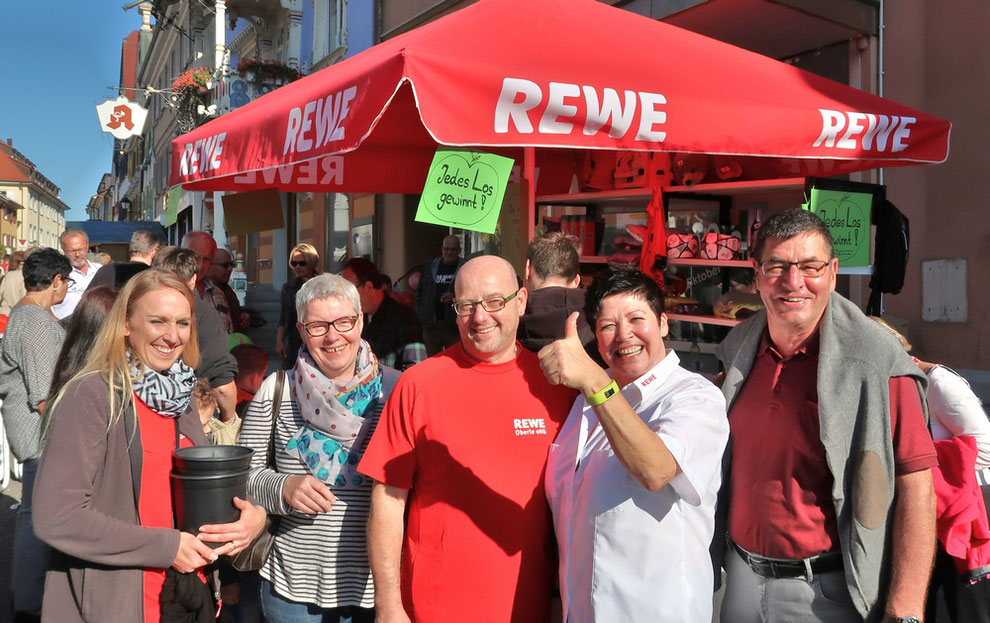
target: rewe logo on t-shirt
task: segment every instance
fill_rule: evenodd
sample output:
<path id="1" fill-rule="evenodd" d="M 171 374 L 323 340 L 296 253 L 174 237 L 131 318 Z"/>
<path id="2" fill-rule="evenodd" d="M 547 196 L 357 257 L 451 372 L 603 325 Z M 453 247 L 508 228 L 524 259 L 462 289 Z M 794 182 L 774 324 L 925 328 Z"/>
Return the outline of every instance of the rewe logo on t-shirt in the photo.
<path id="1" fill-rule="evenodd" d="M 529 435 L 547 435 L 545 421 L 542 417 L 538 419 L 514 419 L 513 424 L 516 436 Z"/>

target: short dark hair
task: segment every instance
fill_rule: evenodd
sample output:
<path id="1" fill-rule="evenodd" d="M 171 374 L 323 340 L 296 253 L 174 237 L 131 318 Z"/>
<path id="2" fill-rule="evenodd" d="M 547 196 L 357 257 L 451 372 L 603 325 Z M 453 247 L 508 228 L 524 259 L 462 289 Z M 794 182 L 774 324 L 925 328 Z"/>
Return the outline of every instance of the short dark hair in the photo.
<path id="1" fill-rule="evenodd" d="M 196 252 L 188 248 L 170 246 L 160 249 L 153 259 L 152 266 L 174 274 L 187 283 L 193 276 L 197 274 L 200 266 L 200 259 Z"/>
<path id="2" fill-rule="evenodd" d="M 585 303 L 585 314 L 590 325 L 594 327 L 602 308 L 602 301 L 609 296 L 620 294 L 631 294 L 643 298 L 654 312 L 658 321 L 664 311 L 664 296 L 663 292 L 657 283 L 647 275 L 637 269 L 625 267 L 617 267 L 607 266 L 595 275 L 592 285 L 587 291 Z"/>
<path id="3" fill-rule="evenodd" d="M 374 262 L 362 257 L 355 257 L 348 260 L 344 265 L 342 269 L 350 268 L 355 274 L 358 280 L 358 287 L 370 281 L 375 289 L 379 289 L 382 287 L 383 279 L 381 274 Z"/>
<path id="4" fill-rule="evenodd" d="M 67 257 L 53 249 L 45 248 L 32 253 L 24 262 L 22 270 L 26 290 L 33 292 L 43 290 L 51 285 L 56 275 L 61 275 L 63 279 L 67 279 L 71 273 L 72 267 Z"/>
<path id="5" fill-rule="evenodd" d="M 263 373 L 267 371 L 269 366 L 268 355 L 262 348 L 254 344 L 238 344 L 229 351 L 237 362 L 238 370 L 235 380 L 242 379 L 253 373 L 259 372 Z"/>
<path id="6" fill-rule="evenodd" d="M 529 245 L 527 252 L 527 258 L 530 262 L 533 271 L 539 279 L 546 279 L 552 277 L 561 277 L 567 280 L 572 280 L 578 275 L 580 267 L 580 247 L 577 237 L 561 232 L 550 232 L 535 238 Z"/>
<path id="7" fill-rule="evenodd" d="M 101 329 L 108 319 L 110 310 L 117 297 L 118 291 L 109 286 L 97 286 L 86 290 L 71 316 L 60 352 L 54 369 L 55 373 L 52 380 L 49 394 L 50 402 L 56 397 L 58 393 L 84 366 L 94 346 Z"/>
<path id="8" fill-rule="evenodd" d="M 153 250 L 161 244 L 160 236 L 150 231 L 142 230 L 138 230 L 133 233 L 129 245 L 129 255 L 148 255 Z"/>
<path id="9" fill-rule="evenodd" d="M 812 233 L 820 235 L 824 241 L 828 257 L 823 259 L 831 260 L 834 256 L 834 248 L 832 236 L 830 231 L 822 219 L 810 211 L 797 208 L 793 208 L 774 213 L 769 217 L 758 231 L 757 241 L 752 251 L 752 257 L 761 262 L 767 239 L 774 238 L 781 240 L 787 240 L 799 235 Z"/>

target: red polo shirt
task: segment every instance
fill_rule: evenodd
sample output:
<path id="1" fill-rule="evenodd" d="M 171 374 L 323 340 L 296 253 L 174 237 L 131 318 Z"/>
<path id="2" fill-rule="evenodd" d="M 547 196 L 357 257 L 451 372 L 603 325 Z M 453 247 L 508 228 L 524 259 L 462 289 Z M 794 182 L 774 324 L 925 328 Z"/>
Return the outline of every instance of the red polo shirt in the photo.
<path id="1" fill-rule="evenodd" d="M 832 493 L 833 480 L 821 439 L 818 414 L 817 375 L 819 341 L 817 333 L 804 347 L 790 357 L 782 357 L 765 335 L 752 369 L 729 414 L 733 448 L 729 518 L 729 535 L 738 545 L 751 552 L 774 558 L 799 559 L 838 549 L 839 543 Z M 937 464 L 933 443 L 926 425 L 916 384 L 911 377 L 896 377 L 889 380 L 890 405 L 895 471 L 898 475 L 927 469 Z"/>

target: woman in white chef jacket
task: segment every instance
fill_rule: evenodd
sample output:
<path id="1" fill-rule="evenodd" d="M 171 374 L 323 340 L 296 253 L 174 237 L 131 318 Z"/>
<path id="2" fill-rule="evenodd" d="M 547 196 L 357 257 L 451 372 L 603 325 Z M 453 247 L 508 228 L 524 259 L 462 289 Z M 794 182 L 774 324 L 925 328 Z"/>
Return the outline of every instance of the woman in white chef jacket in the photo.
<path id="1" fill-rule="evenodd" d="M 722 393 L 706 378 L 679 367 L 676 354 L 665 349 L 663 340 L 668 331 L 661 290 L 647 275 L 633 269 L 608 269 L 597 276 L 586 297 L 586 314 L 596 333 L 600 354 L 610 366 L 606 372 L 587 356 L 576 333 L 577 312 L 568 319 L 565 338 L 540 350 L 541 365 L 549 381 L 581 390 L 549 454 L 545 481 L 548 500 L 552 510 L 560 559 L 559 573 L 564 619 L 568 623 L 590 623 L 594 621 L 707 622 L 712 617 L 713 571 L 708 549 L 713 537 L 715 502 L 721 479 L 721 458 L 730 432 Z"/>

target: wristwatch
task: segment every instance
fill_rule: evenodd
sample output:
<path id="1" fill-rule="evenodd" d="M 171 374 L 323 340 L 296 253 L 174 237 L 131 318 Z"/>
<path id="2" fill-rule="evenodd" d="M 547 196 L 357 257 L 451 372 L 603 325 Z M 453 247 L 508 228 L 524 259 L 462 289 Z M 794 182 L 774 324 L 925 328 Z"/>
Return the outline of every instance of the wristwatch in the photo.
<path id="1" fill-rule="evenodd" d="M 885 621 L 889 623 L 922 623 L 921 619 L 917 617 L 913 616 L 903 617 L 897 617 L 888 614 L 885 618 Z"/>

